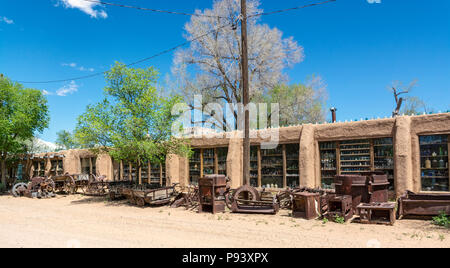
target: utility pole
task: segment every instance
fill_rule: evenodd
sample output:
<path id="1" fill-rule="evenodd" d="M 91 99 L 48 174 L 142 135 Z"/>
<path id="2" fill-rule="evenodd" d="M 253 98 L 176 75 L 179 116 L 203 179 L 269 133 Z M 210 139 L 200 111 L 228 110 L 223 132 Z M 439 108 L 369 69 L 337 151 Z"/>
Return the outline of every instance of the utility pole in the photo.
<path id="1" fill-rule="evenodd" d="M 243 185 L 249 185 L 250 181 L 250 131 L 249 127 L 250 123 L 249 112 L 248 105 L 249 107 L 249 84 L 248 61 L 248 53 L 247 30 L 247 9 L 246 0 L 241 0 L 241 14 L 242 18 L 241 25 L 242 55 L 242 60 L 241 64 L 242 68 L 242 78 L 243 100 L 245 119 L 243 150 Z"/>

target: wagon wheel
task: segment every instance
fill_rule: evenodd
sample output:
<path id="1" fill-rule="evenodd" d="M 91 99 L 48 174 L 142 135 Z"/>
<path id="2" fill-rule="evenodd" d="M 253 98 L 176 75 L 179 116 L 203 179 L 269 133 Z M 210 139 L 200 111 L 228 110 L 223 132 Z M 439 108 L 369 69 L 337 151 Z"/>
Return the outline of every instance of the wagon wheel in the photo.
<path id="1" fill-rule="evenodd" d="M 133 205 L 137 205 L 137 200 L 133 197 L 130 198 L 130 203 Z"/>
<path id="2" fill-rule="evenodd" d="M 47 184 L 45 188 L 46 189 L 42 189 L 47 193 L 54 193 L 56 188 L 55 182 L 51 179 L 46 179 L 45 182 Z"/>
<path id="3" fill-rule="evenodd" d="M 225 202 L 227 207 L 231 210 L 232 208 L 233 200 L 234 202 L 233 195 L 233 190 L 228 190 L 228 191 L 224 193 L 225 197 Z"/>
<path id="4" fill-rule="evenodd" d="M 292 207 L 292 197 L 291 192 L 287 191 L 280 191 L 277 195 L 276 197 L 278 202 L 279 202 L 281 210 L 282 209 L 288 209 Z"/>
<path id="5" fill-rule="evenodd" d="M 28 184 L 24 183 L 18 183 L 14 185 L 11 191 L 14 197 L 18 197 L 22 196 L 23 192 L 28 188 Z"/>
<path id="6" fill-rule="evenodd" d="M 64 185 L 64 192 L 66 192 L 68 194 L 74 194 L 76 193 L 78 189 L 75 181 L 72 176 L 70 176 L 65 180 Z"/>
<path id="7" fill-rule="evenodd" d="M 141 207 L 145 207 L 145 199 L 140 197 L 136 197 L 135 200 L 137 206 Z"/>
<path id="8" fill-rule="evenodd" d="M 243 196 L 247 195 L 247 199 L 246 197 L 245 199 L 253 201 L 257 201 L 261 200 L 260 194 L 259 194 L 258 190 L 250 186 L 246 185 L 245 185 L 236 190 L 233 195 L 233 200 L 240 199 L 244 199 Z"/>

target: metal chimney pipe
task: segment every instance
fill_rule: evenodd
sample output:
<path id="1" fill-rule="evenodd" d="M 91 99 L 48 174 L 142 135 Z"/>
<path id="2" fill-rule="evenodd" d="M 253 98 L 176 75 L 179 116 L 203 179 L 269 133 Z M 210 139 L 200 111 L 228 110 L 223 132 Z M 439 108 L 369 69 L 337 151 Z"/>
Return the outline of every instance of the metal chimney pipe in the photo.
<path id="1" fill-rule="evenodd" d="M 333 108 L 335 107 L 331 108 L 330 110 L 332 113 L 332 123 L 336 123 L 337 121 L 337 115 L 336 117 L 337 108 Z"/>

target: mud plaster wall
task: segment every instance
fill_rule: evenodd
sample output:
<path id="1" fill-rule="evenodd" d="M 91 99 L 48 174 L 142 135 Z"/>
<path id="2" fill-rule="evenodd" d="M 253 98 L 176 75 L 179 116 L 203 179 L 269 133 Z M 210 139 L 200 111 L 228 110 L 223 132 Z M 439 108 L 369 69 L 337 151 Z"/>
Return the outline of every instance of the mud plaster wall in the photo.
<path id="1" fill-rule="evenodd" d="M 299 143 L 300 147 L 300 184 L 309 187 L 320 187 L 321 183 L 320 160 L 319 142 L 332 141 L 339 141 L 357 139 L 368 139 L 392 137 L 394 141 L 395 175 L 396 193 L 398 197 L 408 189 L 419 193 L 421 189 L 420 174 L 420 156 L 419 135 L 428 135 L 450 134 L 450 114 L 440 114 L 436 115 L 411 116 L 357 122 L 299 126 L 279 129 L 279 143 Z M 227 167 L 229 176 L 233 178 L 233 187 L 241 186 L 242 181 L 242 141 L 236 139 L 229 142 L 228 163 Z M 213 139 L 194 139 L 193 148 L 219 147 L 227 143 L 227 137 L 218 138 L 217 136 Z M 252 145 L 257 145 L 270 139 L 260 137 L 266 131 L 256 131 L 256 137 L 252 138 Z"/>
<path id="2" fill-rule="evenodd" d="M 309 125 L 280 128 L 278 139 L 281 144 L 299 143 L 300 147 L 299 163 L 300 167 L 300 185 L 311 187 L 320 187 L 321 183 L 320 173 L 320 159 L 319 142 L 392 137 L 394 140 L 395 176 L 396 192 L 398 196 L 408 190 L 419 192 L 421 188 L 421 180 L 419 135 L 429 135 L 450 134 L 450 114 L 436 114 L 438 115 L 410 116 L 399 117 L 395 119 L 385 119 L 356 122 L 315 125 Z M 242 185 L 242 157 L 243 145 L 239 133 L 235 132 L 227 135 L 215 135 L 204 138 L 193 138 L 191 142 L 193 148 L 205 148 L 228 147 L 227 170 L 228 175 L 232 180 L 232 187 L 236 188 Z M 182 157 L 173 157 L 165 163 L 168 176 L 173 183 L 178 181 L 182 186 L 187 186 L 189 182 L 189 160 Z M 70 150 L 56 153 L 65 155 L 64 162 L 65 172 L 76 174 L 81 172 L 80 157 L 91 157 L 95 156 L 88 150 Z M 109 180 L 113 179 L 112 163 L 109 156 L 98 156 L 97 161 L 97 169 L 101 175 L 106 175 Z M 251 145 L 258 145 L 269 141 L 274 133 L 269 130 L 252 132 Z M 46 165 L 51 165 L 48 159 Z M 272 138 L 277 140 L 277 136 Z"/>

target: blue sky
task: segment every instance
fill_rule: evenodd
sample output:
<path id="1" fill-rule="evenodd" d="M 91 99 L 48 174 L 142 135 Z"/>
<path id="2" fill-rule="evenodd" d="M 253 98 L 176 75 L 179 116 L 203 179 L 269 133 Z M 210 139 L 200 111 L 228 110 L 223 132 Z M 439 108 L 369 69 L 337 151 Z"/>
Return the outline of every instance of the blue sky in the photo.
<path id="1" fill-rule="evenodd" d="M 327 105 L 339 108 L 338 115 L 340 120 L 390 116 L 393 109 L 393 99 L 387 88 L 392 81 L 399 80 L 407 83 L 417 78 L 419 82 L 412 95 L 419 96 L 435 111 L 450 110 L 450 0 L 381 0 L 381 4 L 371 4 L 366 0 L 339 0 L 335 3 L 264 17 L 262 22 L 281 30 L 286 37 L 293 36 L 305 50 L 306 60 L 287 71 L 291 83 L 304 82 L 308 76 L 314 74 L 322 76 L 328 85 L 329 99 Z M 58 0 L 0 0 L 0 72 L 15 80 L 37 81 L 70 78 L 106 70 L 115 60 L 127 63 L 144 58 L 183 42 L 183 27 L 190 17 L 154 13 L 115 7 L 68 8 Z M 87 104 L 101 100 L 104 83 L 103 76 L 71 83 L 41 84 L 25 84 L 32 87 L 47 91 L 51 114 L 51 126 L 40 137 L 45 140 L 54 141 L 58 130 L 74 130 L 77 116 L 83 112 Z M 182 1 L 144 0 L 111 0 L 111 1 L 152 8 L 190 12 L 196 9 L 210 8 L 213 0 Z M 302 5 L 315 1 L 287 0 L 279 1 L 261 0 L 261 7 L 266 11 Z M 173 55 L 168 54 L 143 64 L 138 67 L 155 66 L 163 75 L 170 72 Z"/>

